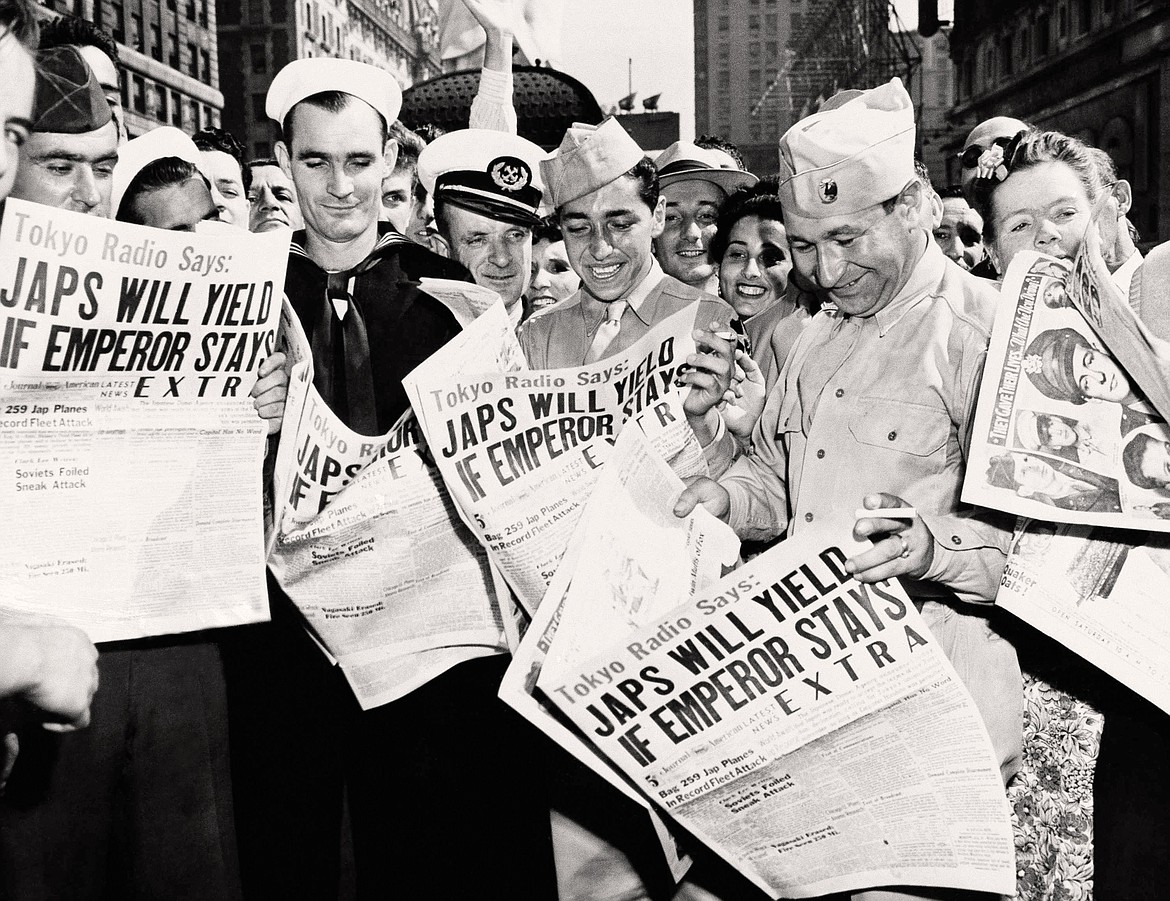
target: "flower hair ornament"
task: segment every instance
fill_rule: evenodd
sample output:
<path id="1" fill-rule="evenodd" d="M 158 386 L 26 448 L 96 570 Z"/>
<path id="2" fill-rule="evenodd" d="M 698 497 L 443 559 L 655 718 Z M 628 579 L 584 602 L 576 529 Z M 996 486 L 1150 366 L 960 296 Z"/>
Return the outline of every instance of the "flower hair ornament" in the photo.
<path id="1" fill-rule="evenodd" d="M 976 174 L 973 181 L 973 191 L 976 197 L 986 201 L 993 188 L 1007 179 L 1013 169 L 1013 161 L 1022 139 L 1028 133 L 1024 129 L 1011 137 L 1000 137 L 995 139 L 988 148 L 983 151 L 976 164 Z"/>

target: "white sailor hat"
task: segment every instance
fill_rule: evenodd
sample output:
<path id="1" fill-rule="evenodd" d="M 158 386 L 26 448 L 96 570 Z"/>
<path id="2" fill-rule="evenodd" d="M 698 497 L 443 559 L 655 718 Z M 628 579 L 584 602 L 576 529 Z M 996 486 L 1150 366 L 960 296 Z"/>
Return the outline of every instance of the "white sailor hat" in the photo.
<path id="1" fill-rule="evenodd" d="M 541 171 L 551 205 L 555 208 L 591 193 L 627 173 L 645 156 L 644 152 L 614 117 L 609 117 L 597 126 L 574 122 L 567 131 L 558 149 L 550 156 L 541 161 Z"/>
<path id="2" fill-rule="evenodd" d="M 180 129 L 169 126 L 161 126 L 127 142 L 119 148 L 117 160 L 112 174 L 111 203 L 112 214 L 116 217 L 126 193 L 133 181 L 146 166 L 159 159 L 174 157 L 190 163 L 211 183 L 212 179 L 205 170 L 201 154 L 191 138 Z"/>
<path id="3" fill-rule="evenodd" d="M 265 107 L 266 114 L 282 126 L 288 114 L 296 104 L 314 95 L 327 92 L 343 92 L 364 101 L 381 115 L 387 126 L 396 121 L 402 105 L 402 93 L 399 84 L 391 74 L 377 67 L 353 60 L 323 57 L 315 57 L 292 61 L 283 67 L 274 78 L 267 93 Z"/>
<path id="4" fill-rule="evenodd" d="M 832 97 L 820 111 L 795 123 L 780 140 L 780 196 L 784 211 L 810 218 L 825 218 L 854 213 L 894 197 L 916 176 L 914 165 L 915 123 L 912 101 L 898 78 L 871 90 L 845 92 L 845 97 Z"/>
<path id="5" fill-rule="evenodd" d="M 758 180 L 755 175 L 739 169 L 732 157 L 725 152 L 714 148 L 702 148 L 692 143 L 679 141 L 666 148 L 654 161 L 658 169 L 660 186 L 664 187 L 675 182 L 689 180 L 700 180 L 715 184 L 727 195 L 738 188 L 754 185 Z"/>
<path id="6" fill-rule="evenodd" d="M 459 206 L 493 219 L 525 225 L 535 225 L 539 220 L 537 213 L 543 194 L 539 168 L 545 153 L 539 146 L 519 136 L 493 130 L 463 129 L 444 134 L 425 147 L 418 159 L 418 177 L 423 187 L 436 199 Z"/>

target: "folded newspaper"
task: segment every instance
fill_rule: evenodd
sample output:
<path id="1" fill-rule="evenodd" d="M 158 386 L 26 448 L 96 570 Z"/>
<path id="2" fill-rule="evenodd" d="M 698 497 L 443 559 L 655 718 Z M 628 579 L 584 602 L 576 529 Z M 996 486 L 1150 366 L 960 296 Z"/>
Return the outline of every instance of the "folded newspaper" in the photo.
<path id="1" fill-rule="evenodd" d="M 634 789 L 773 897 L 806 897 L 885 885 L 943 886 L 1010 894 L 1016 885 L 1010 814 L 991 742 L 973 701 L 907 596 L 895 581 L 861 586 L 843 570 L 845 559 L 862 549 L 847 533 L 812 531 L 787 541 L 713 583 L 720 531 L 701 522 L 671 524 L 672 506 L 682 488 L 645 490 L 647 467 L 611 461 L 594 492 L 573 544 L 519 651 L 502 694 L 580 760 L 598 755 Z M 702 529 L 708 537 L 683 540 L 683 529 Z M 548 714 L 551 704 L 575 729 Z"/>
<path id="2" fill-rule="evenodd" d="M 1170 532 L 1170 429 L 1113 349 L 1106 345 L 1070 300 L 1070 264 L 1030 252 L 1016 255 L 1004 280 L 1002 302 L 995 319 L 972 434 L 962 500 L 1024 516 L 1060 522 Z M 1108 296 L 1108 278 L 1074 290 Z M 1158 368 L 1152 359 L 1144 369 Z"/>

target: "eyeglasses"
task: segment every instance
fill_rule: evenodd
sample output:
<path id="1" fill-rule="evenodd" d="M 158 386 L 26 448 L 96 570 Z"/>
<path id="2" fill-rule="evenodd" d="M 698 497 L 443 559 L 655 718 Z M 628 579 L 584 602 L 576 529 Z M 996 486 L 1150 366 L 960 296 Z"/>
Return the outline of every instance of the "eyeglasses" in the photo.
<path id="1" fill-rule="evenodd" d="M 982 155 L 988 148 L 979 144 L 972 144 L 956 155 L 960 161 L 963 169 L 974 169 L 978 164 L 979 160 Z M 1005 148 L 1012 142 L 1013 138 L 1009 136 L 1004 136 L 993 140 L 991 146 L 998 146 Z"/>

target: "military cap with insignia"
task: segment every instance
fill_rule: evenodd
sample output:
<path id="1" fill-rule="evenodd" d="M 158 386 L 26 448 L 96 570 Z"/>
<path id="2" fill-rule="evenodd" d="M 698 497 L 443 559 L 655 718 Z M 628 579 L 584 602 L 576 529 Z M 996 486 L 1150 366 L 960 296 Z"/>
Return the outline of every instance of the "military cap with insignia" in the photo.
<path id="1" fill-rule="evenodd" d="M 538 168 L 546 153 L 539 146 L 519 136 L 497 131 L 478 129 L 461 129 L 441 136 L 425 147 L 418 159 L 418 176 L 423 187 L 438 201 L 449 203 L 496 220 L 530 226 L 539 223 L 538 208 L 544 194 Z"/>
<path id="2" fill-rule="evenodd" d="M 785 212 L 809 218 L 826 218 L 854 213 L 896 197 L 916 176 L 914 165 L 915 126 L 912 100 L 897 78 L 872 90 L 843 92 L 846 96 L 831 98 L 820 111 L 795 123 L 782 137 L 779 145 L 780 179 L 779 195 Z"/>

